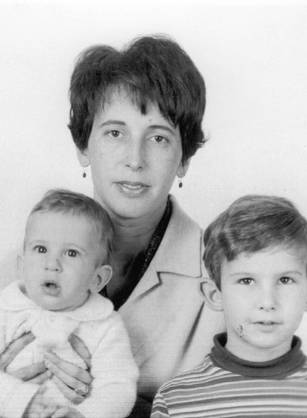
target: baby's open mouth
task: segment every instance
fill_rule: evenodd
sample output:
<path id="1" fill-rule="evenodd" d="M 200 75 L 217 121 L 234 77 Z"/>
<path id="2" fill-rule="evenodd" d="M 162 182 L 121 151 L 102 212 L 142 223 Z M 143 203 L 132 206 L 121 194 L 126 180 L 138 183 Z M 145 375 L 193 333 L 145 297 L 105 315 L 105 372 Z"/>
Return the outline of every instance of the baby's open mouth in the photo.
<path id="1" fill-rule="evenodd" d="M 59 284 L 55 281 L 50 280 L 46 280 L 42 285 L 42 287 L 45 293 L 52 296 L 57 296 L 60 292 L 61 289 L 60 288 Z"/>

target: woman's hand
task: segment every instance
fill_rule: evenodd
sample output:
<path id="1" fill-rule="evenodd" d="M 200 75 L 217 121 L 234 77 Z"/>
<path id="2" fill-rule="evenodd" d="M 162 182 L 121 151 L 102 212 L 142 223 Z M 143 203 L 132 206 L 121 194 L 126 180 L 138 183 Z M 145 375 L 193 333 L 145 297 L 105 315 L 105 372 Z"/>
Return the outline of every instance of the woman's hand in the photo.
<path id="1" fill-rule="evenodd" d="M 73 403 L 78 404 L 82 402 L 90 392 L 90 386 L 93 379 L 88 370 L 90 369 L 90 362 L 91 356 L 88 349 L 80 338 L 72 334 L 69 340 L 73 348 L 76 352 L 85 362 L 88 368 L 87 371 L 69 362 L 63 360 L 53 353 L 45 353 L 45 364 L 49 371 L 54 375 L 53 379 L 64 396 Z"/>
<path id="2" fill-rule="evenodd" d="M 5 372 L 7 368 L 14 359 L 28 344 L 32 342 L 35 338 L 31 332 L 30 332 L 23 335 L 17 339 L 11 342 L 1 354 L 0 357 L 0 370 Z M 41 363 L 36 363 L 20 369 L 10 374 L 24 381 L 40 384 L 48 379 L 48 371 L 45 365 L 42 361 Z"/>

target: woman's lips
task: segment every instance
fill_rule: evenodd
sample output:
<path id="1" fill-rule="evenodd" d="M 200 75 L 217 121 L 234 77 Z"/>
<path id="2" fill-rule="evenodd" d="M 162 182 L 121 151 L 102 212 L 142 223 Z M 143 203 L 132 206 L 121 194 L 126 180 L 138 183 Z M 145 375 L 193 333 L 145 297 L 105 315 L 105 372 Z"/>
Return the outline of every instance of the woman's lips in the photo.
<path id="1" fill-rule="evenodd" d="M 137 196 L 147 191 L 149 187 L 147 184 L 139 182 L 124 181 L 120 181 L 115 183 L 119 188 L 120 191 L 125 194 L 129 196 Z"/>

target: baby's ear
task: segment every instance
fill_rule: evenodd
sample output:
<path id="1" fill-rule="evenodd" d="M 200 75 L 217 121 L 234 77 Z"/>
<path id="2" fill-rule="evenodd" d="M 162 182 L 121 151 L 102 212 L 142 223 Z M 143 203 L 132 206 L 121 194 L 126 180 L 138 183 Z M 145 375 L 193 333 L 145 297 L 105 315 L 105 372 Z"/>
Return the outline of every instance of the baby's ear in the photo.
<path id="1" fill-rule="evenodd" d="M 16 261 L 17 267 L 17 277 L 18 279 L 22 279 L 23 278 L 24 264 L 24 260 L 23 255 L 19 254 L 18 253 Z"/>
<path id="2" fill-rule="evenodd" d="M 222 299 L 221 292 L 213 280 L 209 278 L 207 278 L 205 282 L 202 285 L 203 291 L 207 302 L 209 306 L 212 310 L 219 311 L 223 311 Z"/>
<path id="3" fill-rule="evenodd" d="M 90 287 L 90 291 L 93 293 L 99 293 L 107 284 L 111 278 L 112 276 L 112 267 L 109 265 L 102 265 L 98 267 L 97 267 Z"/>

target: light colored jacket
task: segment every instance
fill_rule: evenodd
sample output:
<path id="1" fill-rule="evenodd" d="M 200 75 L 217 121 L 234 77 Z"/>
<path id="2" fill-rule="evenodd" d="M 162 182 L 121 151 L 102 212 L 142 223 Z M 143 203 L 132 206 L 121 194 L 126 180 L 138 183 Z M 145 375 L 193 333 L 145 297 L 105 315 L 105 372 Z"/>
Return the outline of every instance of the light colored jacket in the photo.
<path id="1" fill-rule="evenodd" d="M 172 215 L 162 241 L 146 272 L 126 302 L 119 310 L 129 333 L 132 346 L 132 350 L 140 370 L 139 395 L 151 400 L 161 384 L 172 377 L 199 364 L 210 350 L 213 344 L 213 336 L 224 329 L 223 313 L 213 311 L 207 306 L 202 287 L 206 277 L 202 259 L 203 248 L 202 229 L 182 211 L 174 199 L 172 199 L 173 205 Z"/>

